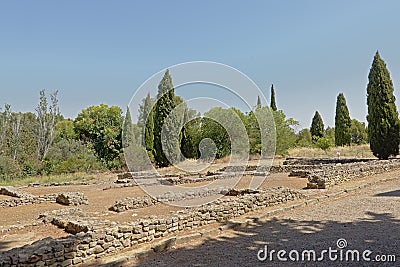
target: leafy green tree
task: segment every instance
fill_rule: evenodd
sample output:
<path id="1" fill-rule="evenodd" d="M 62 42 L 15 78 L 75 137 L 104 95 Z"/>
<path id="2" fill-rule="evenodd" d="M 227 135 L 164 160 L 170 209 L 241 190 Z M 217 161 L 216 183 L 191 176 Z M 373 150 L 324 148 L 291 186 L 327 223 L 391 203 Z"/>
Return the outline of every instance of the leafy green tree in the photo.
<path id="1" fill-rule="evenodd" d="M 169 70 L 167 70 L 164 75 L 163 79 L 159 82 L 158 89 L 157 100 L 155 105 L 154 114 L 154 156 L 157 166 L 161 167 L 165 167 L 171 164 L 169 161 L 163 150 L 163 141 L 166 148 L 167 144 L 167 140 L 162 140 L 162 136 L 163 126 L 165 127 L 164 132 L 165 136 L 168 136 L 172 139 L 175 135 L 179 133 L 174 125 L 164 126 L 164 123 L 164 122 L 176 105 L 174 89 L 171 76 L 170 75 Z M 178 156 L 176 149 L 174 146 L 176 144 L 169 144 L 174 147 L 170 147 L 171 151 L 169 151 L 171 156 L 175 157 Z"/>
<path id="2" fill-rule="evenodd" d="M 81 111 L 78 115 L 74 122 L 75 130 L 82 141 L 94 149 L 96 153 L 97 158 L 109 168 L 116 168 L 120 166 L 120 151 L 122 146 L 121 137 L 123 119 L 121 107 L 113 106 L 110 107 L 105 104 L 101 104 L 98 106 L 91 106 Z"/>
<path id="3" fill-rule="evenodd" d="M 296 140 L 296 136 L 293 129 L 294 126 L 298 125 L 298 122 L 291 118 L 287 119 L 283 111 L 279 110 L 280 111 L 273 111 L 274 118 L 276 130 L 276 154 L 281 155 L 287 155 L 290 148 L 294 148 Z"/>
<path id="4" fill-rule="evenodd" d="M 351 142 L 354 144 L 361 145 L 359 144 L 364 144 L 368 143 L 368 135 L 366 127 L 364 122 L 360 122 L 357 120 L 352 118 L 350 131 L 351 137 Z"/>
<path id="5" fill-rule="evenodd" d="M 199 117 L 195 117 L 197 118 L 190 119 L 186 122 L 184 127 L 183 130 L 181 142 L 181 150 L 183 155 L 187 158 L 191 158 L 196 159 L 200 157 L 199 145 L 202 137 L 201 126 L 201 118 Z"/>
<path id="6" fill-rule="evenodd" d="M 351 124 L 351 120 L 347 106 L 345 97 L 344 97 L 343 93 L 340 93 L 337 97 L 336 107 L 335 122 L 335 145 L 338 146 L 350 145 L 351 143 L 351 136 L 350 132 Z"/>
<path id="7" fill-rule="evenodd" d="M 325 151 L 325 152 L 330 149 L 333 145 L 333 144 L 328 138 L 324 137 L 320 138 L 319 138 L 316 143 L 316 146 L 321 149 Z"/>
<path id="8" fill-rule="evenodd" d="M 324 136 L 324 126 L 322 118 L 319 113 L 320 112 L 316 111 L 314 117 L 313 117 L 311 126 L 310 130 L 312 137 L 313 141 L 317 141 L 320 138 Z"/>
<path id="9" fill-rule="evenodd" d="M 311 133 L 309 129 L 307 128 L 300 130 L 298 134 L 297 133 L 296 146 L 299 147 L 309 147 L 313 146 Z"/>
<path id="10" fill-rule="evenodd" d="M 257 107 L 255 111 L 251 111 L 247 114 L 247 118 L 245 122 L 247 134 L 248 134 L 249 141 L 250 147 L 250 154 L 254 155 L 257 154 L 261 154 L 262 146 L 261 137 L 260 126 L 257 120 L 256 113 L 255 115 L 256 112 L 261 113 L 260 110 L 261 112 L 262 107 Z"/>
<path id="11" fill-rule="evenodd" d="M 333 144 L 335 144 L 335 129 L 334 127 L 330 127 L 328 126 L 325 130 L 324 137 L 328 139 L 329 139 L 329 141 Z"/>
<path id="12" fill-rule="evenodd" d="M 277 107 L 275 97 L 275 93 L 274 86 L 272 83 L 271 88 L 271 101 L 270 106 L 273 111 L 277 111 Z"/>
<path id="13" fill-rule="evenodd" d="M 376 52 L 368 77 L 369 81 L 367 88 L 367 95 L 368 113 L 367 117 L 368 123 L 368 131 L 370 146 L 374 156 L 378 157 L 380 159 L 387 159 L 391 156 L 395 156 L 399 154 L 399 126 L 400 126 L 397 109 L 395 104 L 395 100 L 393 84 L 388 70 L 385 63 L 381 58 L 378 52 Z"/>
<path id="14" fill-rule="evenodd" d="M 74 128 L 74 124 L 73 120 L 69 119 L 64 119 L 57 122 L 55 129 L 55 137 L 54 142 L 57 142 L 62 139 L 71 140 L 78 139 Z"/>
<path id="15" fill-rule="evenodd" d="M 46 164 L 46 172 L 59 174 L 61 173 L 88 172 L 95 170 L 101 170 L 102 168 L 101 163 L 97 161 L 97 160 L 93 152 L 84 145 L 81 141 L 73 139 L 66 139 L 62 138 L 55 142 L 51 148 L 50 148 L 45 160 Z"/>
<path id="16" fill-rule="evenodd" d="M 228 111 L 219 107 L 213 108 L 205 113 L 202 119 L 201 129 L 202 133 L 202 139 L 211 139 L 215 143 L 216 149 L 215 154 L 216 158 L 222 158 L 229 155 L 231 151 L 231 140 L 229 135 L 227 131 L 223 126 L 221 122 L 223 123 Z M 207 151 L 207 154 L 212 155 L 210 148 L 208 149 L 204 149 L 204 151 Z"/>

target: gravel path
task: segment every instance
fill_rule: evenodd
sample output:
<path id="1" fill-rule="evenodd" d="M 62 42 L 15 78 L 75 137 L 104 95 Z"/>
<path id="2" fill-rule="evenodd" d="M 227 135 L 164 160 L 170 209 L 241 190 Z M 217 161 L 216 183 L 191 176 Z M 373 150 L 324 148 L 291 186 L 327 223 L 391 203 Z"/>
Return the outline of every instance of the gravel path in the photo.
<path id="1" fill-rule="evenodd" d="M 281 213 L 263 222 L 255 223 L 245 228 L 224 231 L 221 236 L 204 239 L 195 240 L 194 243 L 179 246 L 174 250 L 161 253 L 152 258 L 131 264 L 130 266 L 400 266 L 400 178 L 385 182 L 355 191 L 344 197 L 336 199 L 331 199 L 312 205 Z M 288 253 L 292 250 L 300 251 L 300 260 L 302 250 L 316 250 L 317 258 L 321 255 L 321 251 L 327 249 L 338 250 L 337 241 L 342 238 L 346 240 L 348 246 L 340 250 L 344 253 L 343 260 L 330 261 L 327 253 L 324 257 L 325 261 L 320 262 L 306 261 L 295 262 L 291 261 L 283 262 L 278 260 L 275 252 L 272 263 L 268 258 L 264 261 L 259 261 L 256 256 L 259 250 L 268 246 L 268 251 L 275 250 L 284 250 Z M 360 254 L 360 262 L 352 261 L 348 262 L 344 261 L 347 250 L 358 250 Z M 396 262 L 379 263 L 373 260 L 378 255 L 395 255 Z M 365 255 L 373 261 L 367 262 L 362 260 L 362 253 L 366 250 L 371 250 L 373 254 Z M 340 256 L 340 252 L 333 252 L 332 256 L 336 255 Z"/>

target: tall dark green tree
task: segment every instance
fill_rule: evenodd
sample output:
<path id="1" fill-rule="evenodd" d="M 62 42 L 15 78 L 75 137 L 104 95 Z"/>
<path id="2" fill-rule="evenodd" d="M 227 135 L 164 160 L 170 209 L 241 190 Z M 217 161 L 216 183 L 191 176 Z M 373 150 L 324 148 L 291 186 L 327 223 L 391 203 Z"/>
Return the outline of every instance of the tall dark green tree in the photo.
<path id="1" fill-rule="evenodd" d="M 154 111 L 154 155 L 157 166 L 161 167 L 165 167 L 171 164 L 169 161 L 163 150 L 162 130 L 163 130 L 164 121 L 175 107 L 176 106 L 174 89 L 171 76 L 170 75 L 169 70 L 167 70 L 164 75 L 158 86 L 158 91 L 157 98 Z M 175 134 L 171 128 L 171 132 L 165 134 Z"/>
<path id="2" fill-rule="evenodd" d="M 335 119 L 335 145 L 338 146 L 350 145 L 351 143 L 351 135 L 350 131 L 351 127 L 351 120 L 344 95 L 345 94 L 341 93 L 337 96 L 336 108 Z"/>
<path id="3" fill-rule="evenodd" d="M 256 108 L 261 108 L 262 106 L 260 95 L 259 97 L 258 95 Z"/>
<path id="4" fill-rule="evenodd" d="M 270 106 L 273 111 L 277 111 L 277 107 L 275 97 L 275 93 L 274 86 L 272 83 L 271 90 L 271 101 Z"/>
<path id="5" fill-rule="evenodd" d="M 320 138 L 324 136 L 324 126 L 322 118 L 319 113 L 320 112 L 316 111 L 314 117 L 313 117 L 311 126 L 310 130 L 311 134 L 313 140 L 316 141 Z"/>
<path id="6" fill-rule="evenodd" d="M 129 147 L 130 146 L 135 145 L 135 139 L 134 126 L 132 120 L 130 110 L 128 106 L 127 108 L 126 113 L 123 125 L 122 132 L 122 144 L 123 148 Z"/>
<path id="7" fill-rule="evenodd" d="M 387 159 L 391 156 L 395 156 L 399 154 L 399 122 L 397 109 L 395 104 L 395 100 L 393 84 L 388 70 L 385 63 L 381 58 L 377 50 L 368 76 L 369 82 L 367 86 L 367 95 L 368 113 L 367 117 L 368 125 L 368 131 L 370 143 L 372 154 L 380 159 Z"/>

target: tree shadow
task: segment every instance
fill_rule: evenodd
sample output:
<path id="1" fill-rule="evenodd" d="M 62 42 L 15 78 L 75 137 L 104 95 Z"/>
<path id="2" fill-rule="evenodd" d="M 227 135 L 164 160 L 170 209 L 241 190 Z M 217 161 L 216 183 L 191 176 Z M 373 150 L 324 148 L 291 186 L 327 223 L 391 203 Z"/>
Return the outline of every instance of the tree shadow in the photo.
<path id="1" fill-rule="evenodd" d="M 374 196 L 385 197 L 400 197 L 400 190 L 393 190 L 395 191 L 390 191 L 382 193 L 377 194 Z"/>
<path id="2" fill-rule="evenodd" d="M 396 266 L 400 260 L 400 220 L 395 218 L 391 214 L 366 212 L 368 218 L 363 218 L 354 222 L 324 221 L 307 220 L 299 221 L 288 219 L 273 219 L 233 231 L 229 231 L 225 236 L 214 238 L 209 238 L 202 244 L 159 253 L 153 257 L 144 259 L 131 266 L 378 266 Z M 359 250 L 361 262 L 351 261 L 346 263 L 344 255 L 342 260 L 331 261 L 326 253 L 322 262 L 306 261 L 294 262 L 289 259 L 285 262 L 279 261 L 276 252 L 283 249 L 288 253 L 292 250 L 299 250 L 301 260 L 301 252 L 305 250 L 315 250 L 318 258 L 323 250 L 328 250 L 330 246 L 334 250 L 338 250 L 338 239 L 345 239 L 348 245 L 343 250 L 345 254 L 347 250 Z M 396 255 L 397 263 L 390 262 L 382 263 L 362 261 L 362 252 L 366 250 L 371 250 L 372 254 L 367 257 L 373 259 L 378 254 Z M 258 250 L 265 249 L 266 244 L 269 251 L 276 250 L 272 260 L 260 261 L 257 257 Z M 350 254 L 348 259 L 352 259 Z"/>

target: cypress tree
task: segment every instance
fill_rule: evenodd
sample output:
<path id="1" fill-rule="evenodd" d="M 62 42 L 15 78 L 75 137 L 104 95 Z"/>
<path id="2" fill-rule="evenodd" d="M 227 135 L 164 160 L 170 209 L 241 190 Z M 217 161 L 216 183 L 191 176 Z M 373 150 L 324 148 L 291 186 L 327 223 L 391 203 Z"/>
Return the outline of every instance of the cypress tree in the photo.
<path id="1" fill-rule="evenodd" d="M 270 106 L 273 111 L 277 111 L 277 107 L 275 97 L 274 85 L 272 83 L 271 90 L 271 101 Z"/>
<path id="2" fill-rule="evenodd" d="M 385 63 L 381 58 L 377 50 L 368 76 L 369 82 L 367 86 L 367 95 L 368 113 L 367 117 L 368 125 L 368 132 L 370 143 L 372 154 L 380 159 L 387 159 L 391 156 L 395 156 L 399 154 L 399 122 L 397 109 L 395 104 L 395 100 L 393 84 L 388 70 Z"/>
<path id="3" fill-rule="evenodd" d="M 260 95 L 259 97 L 258 95 L 256 108 L 261 108 L 262 107 Z"/>
<path id="4" fill-rule="evenodd" d="M 134 127 L 133 124 L 129 107 L 127 107 L 126 113 L 123 125 L 123 129 L 122 140 L 123 148 L 125 148 L 134 145 L 135 143 Z"/>
<path id="5" fill-rule="evenodd" d="M 319 113 L 320 112 L 316 111 L 314 117 L 313 117 L 311 126 L 310 130 L 312 137 L 313 140 L 316 141 L 324 135 L 324 126 L 322 118 Z"/>
<path id="6" fill-rule="evenodd" d="M 154 161 L 154 113 L 152 109 L 148 116 L 146 122 L 145 129 L 144 133 L 145 147 L 152 162 Z"/>
<path id="7" fill-rule="evenodd" d="M 165 167 L 171 164 L 170 163 L 167 158 L 163 151 L 162 141 L 161 138 L 161 134 L 163 127 L 164 121 L 175 107 L 175 99 L 174 88 L 172 83 L 172 79 L 170 75 L 169 70 L 167 70 L 164 75 L 158 86 L 157 103 L 156 101 L 154 112 L 154 156 L 157 166 L 161 167 Z M 175 134 L 172 131 L 171 134 Z"/>
<path id="8" fill-rule="evenodd" d="M 336 107 L 335 122 L 335 145 L 338 146 L 350 145 L 351 141 L 351 135 L 350 131 L 351 127 L 351 120 L 347 106 L 345 98 L 342 92 L 337 97 Z"/>
<path id="9" fill-rule="evenodd" d="M 150 157 L 152 158 L 153 151 L 154 145 L 154 107 L 152 107 L 153 103 L 153 101 L 150 96 L 150 94 L 149 93 L 145 99 L 144 98 L 143 109 L 143 117 L 145 128 L 144 126 L 143 145 L 145 147 L 148 152 Z"/>

